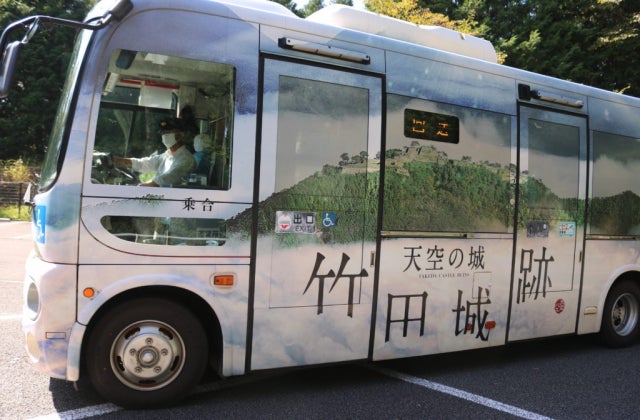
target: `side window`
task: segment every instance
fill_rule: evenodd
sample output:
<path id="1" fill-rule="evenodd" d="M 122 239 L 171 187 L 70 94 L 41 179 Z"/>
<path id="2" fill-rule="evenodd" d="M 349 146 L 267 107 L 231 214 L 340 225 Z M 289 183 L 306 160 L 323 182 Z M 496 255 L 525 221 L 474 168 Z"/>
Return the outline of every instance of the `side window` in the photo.
<path id="1" fill-rule="evenodd" d="M 513 181 L 515 173 L 511 161 L 511 118 L 506 115 L 458 106 L 408 98 L 397 95 L 388 95 L 387 144 L 385 155 L 384 215 L 383 229 L 390 231 L 465 232 L 489 232 L 504 233 L 512 231 L 514 195 Z"/>
<path id="2" fill-rule="evenodd" d="M 116 50 L 111 58 L 103 90 L 95 138 L 91 177 L 93 183 L 119 185 L 141 185 L 167 187 L 228 190 L 230 185 L 235 73 L 234 67 L 226 64 L 199 61 L 157 54 L 123 50 Z"/>
<path id="3" fill-rule="evenodd" d="M 576 126 L 529 118 L 527 125 L 528 141 L 527 160 L 526 167 L 521 157 L 519 217 L 526 221 L 547 220 L 582 220 L 580 202 L 575 198 L 579 192 L 580 138 L 580 129 Z M 557 167 L 562 167 L 562 176 L 558 176 Z"/>
<path id="4" fill-rule="evenodd" d="M 367 137 L 369 118 L 369 91 L 363 88 L 285 76 L 279 76 L 278 134 L 276 173 L 276 191 L 280 192 L 300 183 L 308 177 L 317 173 L 329 174 L 334 173 L 366 174 L 367 152 Z M 351 185 L 348 191 L 330 186 L 324 195 L 345 194 L 361 197 L 365 192 L 364 176 L 357 185 Z"/>
<path id="5" fill-rule="evenodd" d="M 593 135 L 593 162 L 592 191 L 589 205 L 590 223 L 589 233 L 605 235 L 637 235 L 640 231 L 640 186 L 638 182 L 638 174 L 640 170 L 640 139 L 627 137 L 595 131 Z"/>
<path id="6" fill-rule="evenodd" d="M 202 246 L 224 246 L 227 240 L 227 225 L 225 220 L 216 218 L 185 218 L 163 217 L 104 216 L 101 220 L 101 225 L 115 236 L 122 240 L 144 244 L 153 245 Z"/>

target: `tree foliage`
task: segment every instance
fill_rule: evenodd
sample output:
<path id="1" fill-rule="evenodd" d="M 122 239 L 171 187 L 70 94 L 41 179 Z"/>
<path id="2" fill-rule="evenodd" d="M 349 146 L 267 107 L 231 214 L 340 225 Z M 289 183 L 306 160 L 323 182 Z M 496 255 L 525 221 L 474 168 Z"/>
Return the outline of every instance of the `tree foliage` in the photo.
<path id="1" fill-rule="evenodd" d="M 383 229 L 390 230 L 430 231 L 506 231 L 512 222 L 512 209 L 509 205 L 514 190 L 509 183 L 509 168 L 499 166 L 495 167 L 488 163 L 472 163 L 470 157 L 466 157 L 459 161 L 447 158 L 445 154 L 433 149 L 424 150 L 418 157 L 412 158 L 398 153 L 393 159 L 387 159 L 387 170 L 385 174 Z"/>
<path id="2" fill-rule="evenodd" d="M 9 159 L 22 158 L 28 161 L 40 160 L 43 154 L 57 106 L 76 32 L 72 29 L 42 25 L 29 44 L 21 49 L 18 65 L 9 98 L 0 102 L 0 159 Z M 88 0 L 32 0 L 28 1 L 0 0 L 0 26 L 5 27 L 11 22 L 30 15 L 40 14 L 82 21 L 89 8 Z M 17 31 L 12 40 L 23 37 L 24 32 Z"/>
<path id="3" fill-rule="evenodd" d="M 284 6 L 300 17 L 305 17 L 305 15 L 304 10 L 298 8 L 298 6 L 294 1 L 288 0 L 269 0 L 278 3 Z"/>
<path id="4" fill-rule="evenodd" d="M 456 18 L 474 19 L 481 34 L 495 45 L 505 58 L 504 64 L 609 90 L 640 96 L 640 74 L 634 70 L 640 62 L 640 3 L 636 0 L 571 0 L 560 2 L 544 0 L 465 0 L 452 11 Z"/>
<path id="5" fill-rule="evenodd" d="M 608 197 L 596 197 L 590 200 L 590 215 L 591 233 L 611 235 L 638 235 L 640 226 L 640 197 L 631 191 L 624 191 L 623 193 Z"/>
<path id="6" fill-rule="evenodd" d="M 367 0 L 366 7 L 371 11 L 413 23 L 423 25 L 431 25 L 462 30 L 463 26 L 466 32 L 470 32 L 468 27 L 464 21 L 454 21 L 444 14 L 436 12 L 432 12 L 430 8 L 421 6 L 418 0 L 405 0 L 397 2 L 390 0 Z"/>
<path id="7" fill-rule="evenodd" d="M 367 0 L 366 7 L 370 10 L 414 23 L 440 25 L 486 38 L 493 43 L 502 62 L 507 65 L 539 73 L 640 97 L 640 74 L 635 70 L 640 63 L 640 3 L 636 0 L 569 0 L 561 2 L 540 0 Z"/>

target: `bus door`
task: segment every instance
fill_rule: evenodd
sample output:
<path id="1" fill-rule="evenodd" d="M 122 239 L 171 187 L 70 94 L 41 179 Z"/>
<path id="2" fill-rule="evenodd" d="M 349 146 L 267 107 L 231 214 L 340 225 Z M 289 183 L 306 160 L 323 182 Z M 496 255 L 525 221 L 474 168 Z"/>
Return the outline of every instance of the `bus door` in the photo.
<path id="1" fill-rule="evenodd" d="M 521 106 L 519 117 L 519 162 L 520 166 L 517 220 L 517 232 L 512 282 L 511 308 L 508 335 L 509 341 L 571 333 L 575 333 L 579 301 L 584 223 L 584 208 L 586 189 L 586 145 L 587 139 L 586 118 L 544 109 Z"/>
<path id="2" fill-rule="evenodd" d="M 380 166 L 382 78 L 330 68 L 264 58 L 261 106 L 261 141 L 259 195 L 257 209 L 257 232 L 251 369 L 260 369 L 321 363 L 366 358 L 368 354 L 375 272 L 375 258 Z"/>

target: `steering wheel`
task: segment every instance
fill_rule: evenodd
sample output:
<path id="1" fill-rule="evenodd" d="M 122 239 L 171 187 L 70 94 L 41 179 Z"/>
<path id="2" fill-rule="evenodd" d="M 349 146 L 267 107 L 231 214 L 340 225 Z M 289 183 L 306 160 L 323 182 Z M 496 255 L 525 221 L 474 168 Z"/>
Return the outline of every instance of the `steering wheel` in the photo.
<path id="1" fill-rule="evenodd" d="M 110 152 L 100 152 L 94 151 L 92 159 L 92 183 L 109 184 L 115 184 L 118 179 L 119 178 L 123 184 L 134 184 L 138 182 L 133 172 L 125 168 L 117 167 L 114 163 Z"/>
<path id="2" fill-rule="evenodd" d="M 127 168 L 121 168 L 114 165 L 113 170 L 126 178 L 126 182 L 124 183 L 136 183 L 138 182 L 133 172 Z"/>

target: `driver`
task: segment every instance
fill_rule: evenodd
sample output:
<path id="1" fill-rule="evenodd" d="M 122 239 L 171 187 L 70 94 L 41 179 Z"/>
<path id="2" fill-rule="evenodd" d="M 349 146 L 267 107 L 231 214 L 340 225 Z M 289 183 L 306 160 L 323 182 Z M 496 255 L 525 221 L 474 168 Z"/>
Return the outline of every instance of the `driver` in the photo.
<path id="1" fill-rule="evenodd" d="M 191 172 L 195 169 L 196 165 L 194 157 L 183 143 L 184 134 L 181 128 L 179 121 L 175 119 L 163 119 L 159 124 L 162 141 L 167 150 L 163 153 L 142 158 L 122 158 L 114 157 L 113 161 L 115 165 L 131 169 L 138 172 L 157 172 L 151 180 L 140 184 L 142 186 L 170 186 L 182 183 L 186 180 Z"/>

